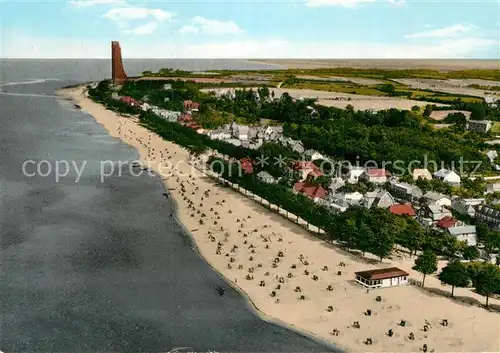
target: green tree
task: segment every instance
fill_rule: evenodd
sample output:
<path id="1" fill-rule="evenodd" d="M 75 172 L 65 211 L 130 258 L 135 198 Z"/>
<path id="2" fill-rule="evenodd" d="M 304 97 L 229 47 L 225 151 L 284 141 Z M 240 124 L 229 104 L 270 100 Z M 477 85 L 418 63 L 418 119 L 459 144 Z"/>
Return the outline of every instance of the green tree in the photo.
<path id="1" fill-rule="evenodd" d="M 424 117 L 430 117 L 431 114 L 433 110 L 433 106 L 429 104 L 427 106 L 426 104 L 423 114 Z"/>
<path id="2" fill-rule="evenodd" d="M 489 258 L 491 254 L 500 248 L 500 233 L 492 230 L 485 225 L 481 223 L 477 225 L 477 232 L 478 240 L 484 247 L 484 251 L 486 255 L 486 258 Z"/>
<path id="3" fill-rule="evenodd" d="M 371 246 L 371 252 L 379 257 L 381 261 L 390 253 L 394 246 L 394 237 L 391 231 L 388 227 L 380 227 L 375 234 L 374 240 Z"/>
<path id="4" fill-rule="evenodd" d="M 388 94 L 390 96 L 395 96 L 396 94 L 395 88 L 394 85 L 390 84 L 384 84 L 380 86 L 379 85 L 379 90 L 383 92 Z"/>
<path id="5" fill-rule="evenodd" d="M 466 247 L 465 247 L 462 253 L 463 253 L 463 257 L 467 260 L 474 260 L 479 258 L 480 254 L 478 248 L 474 246 L 468 246 Z"/>
<path id="6" fill-rule="evenodd" d="M 415 261 L 415 266 L 414 264 L 413 269 L 423 274 L 422 288 L 424 287 L 426 275 L 428 275 L 437 272 L 437 259 L 436 255 L 433 251 L 426 249 Z"/>
<path id="7" fill-rule="evenodd" d="M 269 98 L 270 94 L 269 88 L 266 86 L 265 86 L 258 89 L 259 96 L 261 100 L 267 100 Z"/>
<path id="8" fill-rule="evenodd" d="M 424 229 L 416 220 L 412 219 L 408 219 L 407 226 L 402 232 L 401 237 L 404 243 L 404 246 L 410 250 L 410 256 L 418 250 L 420 250 L 425 243 L 426 239 L 426 234 Z"/>
<path id="9" fill-rule="evenodd" d="M 469 108 L 471 112 L 471 118 L 478 120 L 484 120 L 486 116 L 486 112 L 484 104 L 476 103 L 470 105 Z"/>
<path id="10" fill-rule="evenodd" d="M 465 287 L 470 283 L 469 273 L 467 267 L 463 263 L 458 260 L 454 260 L 449 262 L 447 266 L 443 268 L 438 277 L 441 281 L 447 284 L 452 286 L 451 295 L 453 298 L 454 294 L 454 287 Z"/>
<path id="11" fill-rule="evenodd" d="M 316 178 L 313 180 L 313 183 L 321 185 L 323 188 L 328 189 L 332 181 L 331 177 L 325 176 L 321 176 Z"/>
<path id="12" fill-rule="evenodd" d="M 486 297 L 486 307 L 490 306 L 489 305 L 489 297 L 496 292 L 500 291 L 500 268 L 493 264 L 485 263 L 479 271 L 477 275 L 475 284 L 477 293 Z"/>

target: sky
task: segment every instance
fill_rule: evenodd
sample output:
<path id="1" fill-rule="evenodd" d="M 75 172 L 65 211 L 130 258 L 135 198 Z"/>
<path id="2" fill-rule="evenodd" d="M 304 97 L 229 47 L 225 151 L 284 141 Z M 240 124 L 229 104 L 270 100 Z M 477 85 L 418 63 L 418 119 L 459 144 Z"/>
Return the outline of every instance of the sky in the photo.
<path id="1" fill-rule="evenodd" d="M 0 58 L 110 58 L 110 40 L 120 40 L 123 58 L 308 58 L 312 59 L 339 58 L 437 58 L 467 58 L 500 59 L 500 0 L 271 0 L 160 0 L 154 1 L 94 0 L 0 0 Z"/>

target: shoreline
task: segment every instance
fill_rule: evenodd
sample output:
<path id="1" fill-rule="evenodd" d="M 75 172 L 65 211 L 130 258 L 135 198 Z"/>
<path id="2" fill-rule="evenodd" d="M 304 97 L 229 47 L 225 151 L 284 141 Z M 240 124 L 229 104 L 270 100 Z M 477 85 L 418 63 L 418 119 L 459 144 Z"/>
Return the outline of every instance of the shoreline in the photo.
<path id="1" fill-rule="evenodd" d="M 171 173 L 169 178 L 155 170 L 155 174 L 161 176 L 166 189 L 175 188 L 170 193 L 174 208 L 175 218 L 203 260 L 219 274 L 230 285 L 245 298 L 251 310 L 264 321 L 286 328 L 339 350 L 350 351 L 418 351 L 424 341 L 435 351 L 500 351 L 496 337 L 500 335 L 500 316 L 473 305 L 464 305 L 441 295 L 437 296 L 411 286 L 372 290 L 369 296 L 361 286 L 351 284 L 354 271 L 370 269 L 377 267 L 387 267 L 388 261 L 381 265 L 374 266 L 313 236 L 306 231 L 232 190 L 217 187 L 214 181 L 203 175 L 184 177 Z M 189 153 L 182 148 L 151 133 L 134 120 L 120 116 L 85 97 L 83 85 L 77 88 L 65 88 L 57 92 L 80 106 L 108 131 L 110 135 L 135 148 L 144 164 L 149 166 L 145 146 L 141 143 L 149 138 L 155 151 L 165 151 L 186 170 L 190 170 Z M 261 268 L 255 268 L 255 276 L 259 279 L 265 279 L 266 285 L 264 289 L 258 286 L 258 280 L 248 281 L 243 277 L 245 270 L 229 269 L 227 258 L 215 254 L 214 243 L 205 236 L 210 231 L 223 242 L 227 239 L 239 247 L 238 253 L 248 246 L 245 239 L 235 234 L 242 229 L 248 231 L 248 239 L 256 243 L 260 240 L 252 229 L 264 225 L 268 226 L 259 230 L 263 233 L 273 230 L 267 237 L 272 237 L 273 254 L 263 254 L 267 251 L 257 246 L 254 253 L 255 261 L 248 259 L 249 253 L 237 261 L 246 269 L 261 260 Z M 199 186 L 199 190 L 210 189 L 210 195 L 200 205 L 200 210 L 207 214 L 206 221 L 211 220 L 224 227 L 226 234 L 233 234 L 234 239 L 229 235 L 221 237 L 214 228 L 207 224 L 200 225 L 196 222 L 192 204 L 183 201 L 187 198 L 194 198 Z M 280 282 L 284 288 L 278 294 L 281 300 L 278 305 L 269 295 L 272 276 L 266 277 L 262 275 L 264 270 L 285 277 L 287 272 L 294 272 L 293 278 Z M 319 281 L 314 281 L 301 273 L 304 267 L 298 264 L 299 270 L 290 270 L 290 258 L 294 259 L 302 252 L 312 262 L 307 269 L 321 277 Z M 277 270 L 269 262 L 279 249 L 286 253 L 282 262 L 289 265 Z M 456 288 L 456 295 L 483 302 L 484 298 L 474 294 L 469 289 Z M 396 325 L 402 318 L 412 323 L 415 341 L 410 341 L 405 337 L 412 329 L 403 329 Z M 390 263 L 409 272 L 414 259 L 401 259 Z M 424 318 L 434 322 L 436 327 L 430 332 L 423 335 L 418 328 L 424 323 Z M 337 276 L 332 273 L 340 260 L 349 265 L 343 268 L 347 275 Z M 439 281 L 429 275 L 425 284 L 436 290 L 441 287 Z M 299 301 L 293 287 L 300 284 L 306 296 L 306 301 Z M 228 216 L 222 212 L 217 218 L 208 213 L 211 206 L 233 214 Z M 439 326 L 439 321 L 446 317 L 453 324 L 445 329 Z M 374 307 L 376 313 L 367 320 L 362 311 Z M 357 330 L 349 327 L 353 320 L 361 321 L 362 328 Z M 373 304 L 375 293 L 384 297 L 383 304 Z M 393 338 L 388 338 L 385 334 L 389 328 L 399 331 Z M 186 194 L 183 199 L 177 188 L 184 183 Z M 367 346 L 362 341 L 368 337 L 372 338 L 373 346 Z M 333 292 L 326 292 L 325 287 L 330 282 L 334 287 Z M 330 334 L 333 329 L 339 329 L 340 335 L 335 337 Z M 333 313 L 325 313 L 328 305 L 334 306 Z M 284 242 L 275 242 L 275 231 Z M 330 273 L 321 271 L 323 265 L 328 265 Z M 414 271 L 409 277 L 421 279 Z M 231 200 L 231 206 L 227 208 L 224 200 Z M 415 312 L 416 305 L 423 305 L 421 310 Z M 213 202 L 216 197 L 213 192 L 223 200 Z M 245 224 L 258 221 L 247 228 Z M 233 222 L 239 216 L 242 222 Z M 492 305 L 497 304 L 498 300 L 491 300 Z M 205 228 L 198 231 L 193 228 Z M 450 332 L 455 327 L 458 331 Z"/>
<path id="2" fill-rule="evenodd" d="M 340 68 L 347 67 L 361 69 L 373 68 L 378 69 L 387 70 L 424 69 L 446 71 L 483 69 L 488 70 L 494 70 L 498 68 L 498 59 L 358 59 L 354 58 L 332 59 L 288 59 L 284 58 L 278 59 L 264 59 L 245 59 L 249 62 L 268 65 L 276 65 L 286 69 L 311 69 Z"/>
<path id="3" fill-rule="evenodd" d="M 305 337 L 330 347 L 337 352 L 342 352 L 341 348 L 329 342 L 311 332 L 306 331 L 273 317 L 269 316 L 265 312 L 261 311 L 249 295 L 236 283 L 229 278 L 222 272 L 219 271 L 202 253 L 193 234 L 179 219 L 179 209 L 177 200 L 173 197 L 169 197 L 170 202 L 174 210 L 172 217 L 179 226 L 183 235 L 189 240 L 192 249 L 207 266 L 208 266 L 220 277 L 238 294 L 243 298 L 248 309 L 260 319 L 266 323 L 282 327 L 304 337 Z M 165 189 L 168 190 L 168 187 L 164 184 Z"/>

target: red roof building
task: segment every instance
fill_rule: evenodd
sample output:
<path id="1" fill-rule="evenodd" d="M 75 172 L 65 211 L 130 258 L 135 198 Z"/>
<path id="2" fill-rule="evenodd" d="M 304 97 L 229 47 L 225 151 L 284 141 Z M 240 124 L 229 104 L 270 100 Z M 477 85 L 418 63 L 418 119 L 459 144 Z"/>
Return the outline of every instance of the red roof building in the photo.
<path id="1" fill-rule="evenodd" d="M 457 224 L 458 220 L 454 218 L 449 216 L 446 216 L 444 217 L 438 221 L 437 221 L 436 225 L 441 228 L 446 229 L 454 227 Z"/>
<path id="2" fill-rule="evenodd" d="M 309 176 L 318 177 L 323 176 L 323 174 L 320 169 L 320 168 L 316 166 L 313 162 L 307 161 L 295 161 L 291 167 L 295 170 L 301 171 L 303 175 L 302 179 L 306 179 Z"/>
<path id="3" fill-rule="evenodd" d="M 201 104 L 197 102 L 193 102 L 192 100 L 186 100 L 183 102 L 184 106 L 185 111 L 186 110 L 199 109 L 200 105 Z"/>
<path id="4" fill-rule="evenodd" d="M 395 267 L 390 267 L 392 268 L 388 268 L 371 270 L 355 272 L 355 280 L 359 283 L 367 288 L 371 288 L 390 287 L 408 284 L 408 279 L 409 273 L 400 269 Z"/>
<path id="5" fill-rule="evenodd" d="M 372 168 L 371 169 L 367 169 L 364 173 L 360 175 L 359 180 L 367 182 L 376 183 L 378 184 L 385 183 L 390 175 L 390 173 L 384 169 Z"/>
<path id="6" fill-rule="evenodd" d="M 245 174 L 252 174 L 253 172 L 253 164 L 251 160 L 247 158 L 244 158 L 240 160 L 242 170 L 243 170 Z"/>
<path id="7" fill-rule="evenodd" d="M 390 176 L 390 174 L 387 170 L 383 169 L 380 169 L 374 168 L 372 169 L 368 169 L 366 170 L 366 174 L 371 177 L 386 177 Z"/>
<path id="8" fill-rule="evenodd" d="M 411 204 L 395 204 L 389 207 L 389 212 L 390 212 L 395 215 L 404 215 L 413 217 L 417 214 Z"/>
<path id="9" fill-rule="evenodd" d="M 201 126 L 194 122 L 189 122 L 191 123 L 186 124 L 186 126 L 195 130 L 197 130 L 201 128 Z"/>
<path id="10" fill-rule="evenodd" d="M 131 106 L 138 106 L 141 104 L 138 101 L 133 98 L 129 96 L 124 96 L 120 98 L 121 101 Z"/>
<path id="11" fill-rule="evenodd" d="M 193 120 L 192 116 L 189 114 L 184 114 L 180 116 L 178 120 L 180 122 L 192 122 Z"/>
<path id="12" fill-rule="evenodd" d="M 307 182 L 299 182 L 295 183 L 294 188 L 295 191 L 313 199 L 318 198 L 322 198 L 327 195 L 327 191 L 320 185 L 313 184 L 306 181 Z"/>

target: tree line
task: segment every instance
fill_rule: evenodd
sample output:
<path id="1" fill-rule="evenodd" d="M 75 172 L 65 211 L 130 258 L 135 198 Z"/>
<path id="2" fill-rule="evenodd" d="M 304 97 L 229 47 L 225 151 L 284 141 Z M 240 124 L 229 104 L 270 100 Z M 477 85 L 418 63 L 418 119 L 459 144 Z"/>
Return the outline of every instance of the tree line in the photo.
<path id="1" fill-rule="evenodd" d="M 303 219 L 310 224 L 317 226 L 324 230 L 328 240 L 339 242 L 349 249 L 372 253 L 382 259 L 389 255 L 395 244 L 408 249 L 413 254 L 425 248 L 431 249 L 436 252 L 450 256 L 456 256 L 459 252 L 464 258 L 471 254 L 466 244 L 458 241 L 452 236 L 439 231 L 424 228 L 413 218 L 393 215 L 388 210 L 380 208 L 367 208 L 355 206 L 342 213 L 333 213 L 326 207 L 317 203 L 302 195 L 292 192 L 289 186 L 281 184 L 269 184 L 261 182 L 254 174 L 245 174 L 241 169 L 241 163 L 235 162 L 228 162 L 217 157 L 213 157 L 208 161 L 214 172 L 219 173 L 223 178 L 239 185 L 257 195 Z"/>
<path id="2" fill-rule="evenodd" d="M 451 291 L 451 295 L 453 298 L 455 287 L 463 288 L 468 287 L 473 287 L 477 293 L 486 297 L 486 308 L 489 304 L 489 298 L 495 294 L 500 294 L 500 268 L 493 264 L 485 262 L 462 262 L 457 259 L 453 259 L 443 268 L 438 275 L 438 279 L 442 282 L 452 286 Z M 436 273 L 438 269 L 436 254 L 427 248 L 415 261 L 413 269 L 421 273 L 423 277 L 421 286 L 424 287 L 426 276 Z"/>

